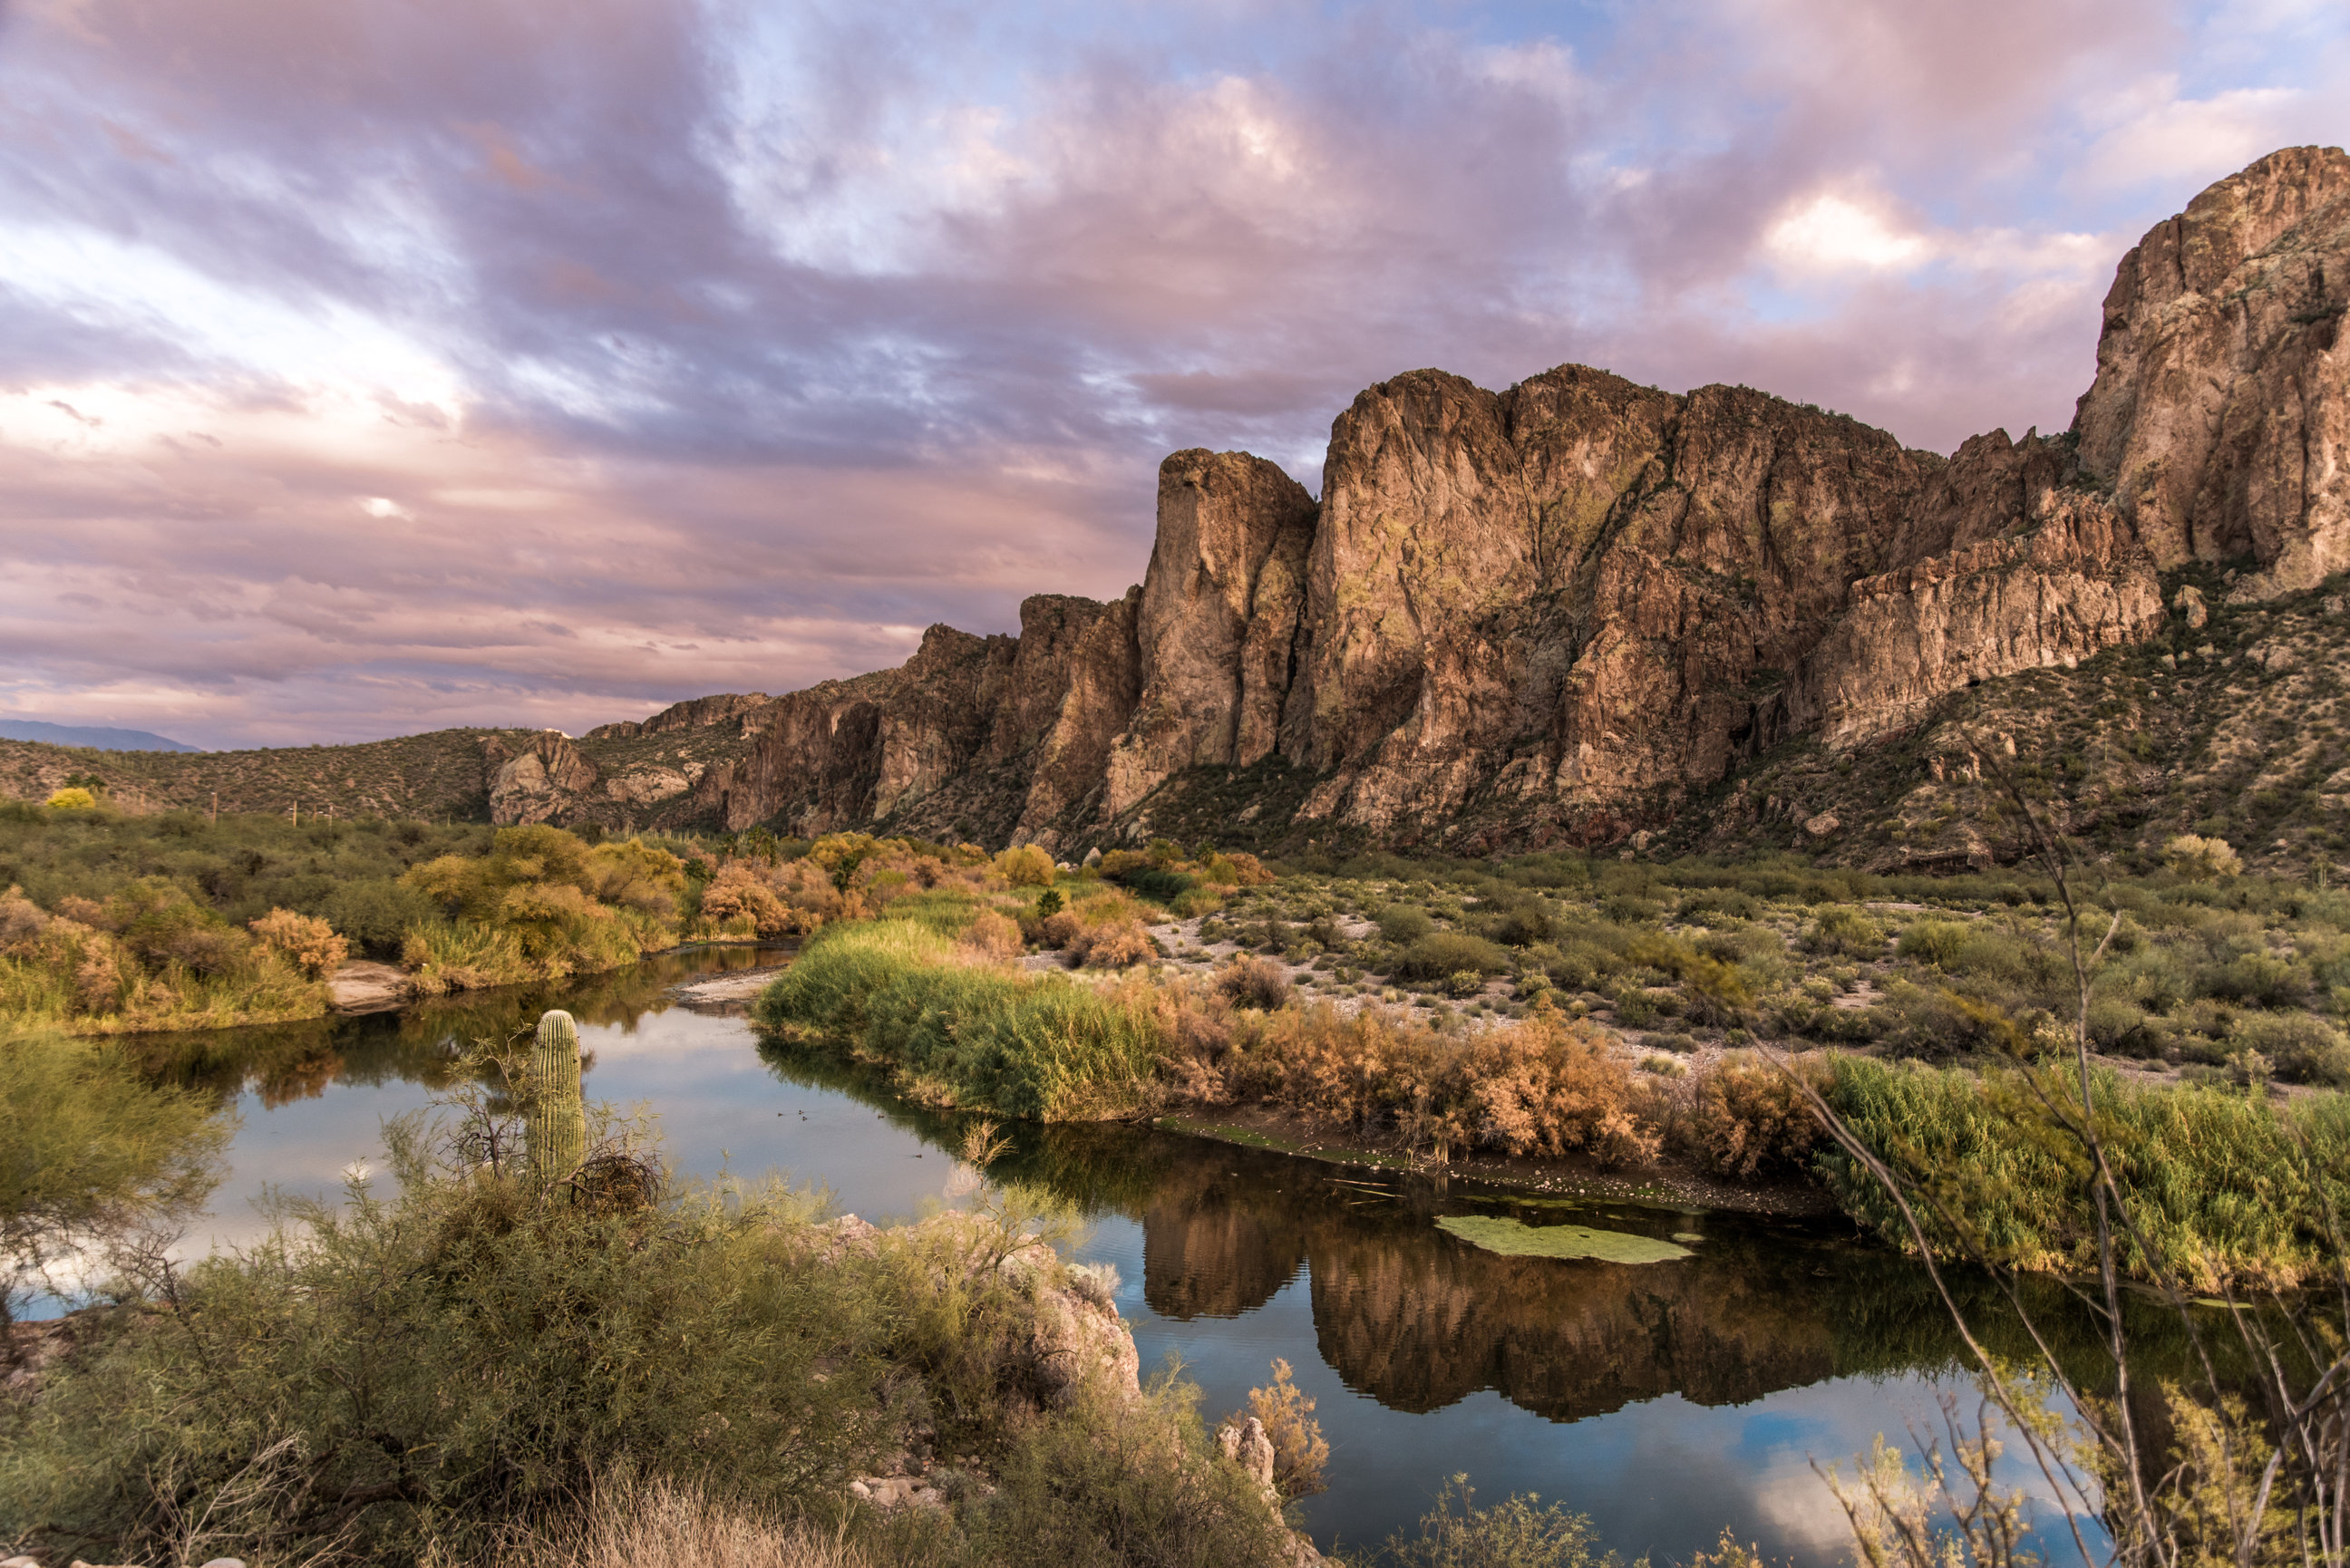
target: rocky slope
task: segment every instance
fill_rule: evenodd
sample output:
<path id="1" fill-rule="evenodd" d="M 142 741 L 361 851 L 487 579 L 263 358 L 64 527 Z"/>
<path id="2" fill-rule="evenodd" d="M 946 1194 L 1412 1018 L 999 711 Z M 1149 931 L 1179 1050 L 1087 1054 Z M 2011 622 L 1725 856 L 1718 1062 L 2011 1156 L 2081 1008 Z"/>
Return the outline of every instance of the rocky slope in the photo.
<path id="1" fill-rule="evenodd" d="M 855 826 L 1080 853 L 1087 845 L 1166 834 L 1475 850 L 1737 836 L 1736 824 L 1881 815 L 1885 801 L 1823 805 L 1832 789 L 1756 806 L 1753 781 L 1816 752 L 1836 778 L 2037 671 L 2068 671 L 2171 634 L 2177 589 L 2191 576 L 2230 607 L 2311 593 L 2350 562 L 2350 369 L 2334 345 L 2350 285 L 2350 156 L 2315 148 L 2285 150 L 2211 187 L 2123 258 L 2106 304 L 2095 379 L 2064 434 L 1980 435 L 1946 460 L 1846 418 L 1731 386 L 1675 395 L 1570 365 L 1496 393 L 1430 369 L 1368 388 L 1333 424 L 1320 502 L 1263 458 L 1187 450 L 1160 466 L 1158 534 L 1143 584 L 1112 603 L 1045 595 L 1025 603 L 1017 638 L 931 628 L 906 666 L 786 695 L 709 697 L 587 736 L 476 735 L 479 798 L 498 821 L 751 826 L 806 835 Z"/>

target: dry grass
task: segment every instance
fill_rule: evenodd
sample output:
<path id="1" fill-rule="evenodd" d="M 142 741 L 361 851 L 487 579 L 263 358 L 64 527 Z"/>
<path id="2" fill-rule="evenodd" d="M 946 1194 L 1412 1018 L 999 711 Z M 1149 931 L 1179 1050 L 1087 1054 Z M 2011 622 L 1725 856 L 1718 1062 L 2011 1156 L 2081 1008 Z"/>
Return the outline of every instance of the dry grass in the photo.
<path id="1" fill-rule="evenodd" d="M 871 1559 L 839 1535 L 827 1535 L 805 1524 L 712 1499 L 693 1487 L 657 1480 L 635 1491 L 600 1494 L 572 1529 L 527 1536 L 497 1555 L 494 1568 L 868 1568 Z"/>

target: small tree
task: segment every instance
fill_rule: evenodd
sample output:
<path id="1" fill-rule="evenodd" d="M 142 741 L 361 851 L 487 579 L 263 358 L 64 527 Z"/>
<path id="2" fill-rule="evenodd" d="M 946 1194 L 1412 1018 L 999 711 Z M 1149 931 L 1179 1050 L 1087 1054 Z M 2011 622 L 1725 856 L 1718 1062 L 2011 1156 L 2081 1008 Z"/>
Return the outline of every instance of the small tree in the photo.
<path id="1" fill-rule="evenodd" d="M 1277 1356 L 1269 1363 L 1274 1380 L 1269 1387 L 1251 1388 L 1248 1412 L 1258 1418 L 1274 1448 L 1274 1485 L 1284 1501 L 1326 1490 L 1325 1472 L 1330 1449 L 1318 1422 L 1312 1417 L 1316 1402 L 1294 1384 L 1292 1365 Z"/>
<path id="2" fill-rule="evenodd" d="M 103 1252 L 140 1231 L 173 1229 L 198 1212 L 220 1178 L 219 1158 L 232 1131 L 230 1122 L 192 1094 L 149 1085 L 120 1063 L 111 1047 L 46 1032 L 0 1039 L 0 1124 L 7 1127 L 8 1151 L 0 1161 L 0 1254 L 7 1272 L 0 1280 L 0 1323 L 5 1323 L 26 1290 L 55 1285 L 49 1271 L 68 1258 Z"/>

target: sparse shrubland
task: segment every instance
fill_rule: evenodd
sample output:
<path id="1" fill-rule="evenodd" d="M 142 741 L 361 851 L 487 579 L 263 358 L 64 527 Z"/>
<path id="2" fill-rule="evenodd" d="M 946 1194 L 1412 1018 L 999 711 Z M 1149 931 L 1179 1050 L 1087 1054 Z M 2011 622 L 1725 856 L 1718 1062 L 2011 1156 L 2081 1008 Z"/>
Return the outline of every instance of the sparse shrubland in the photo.
<path id="1" fill-rule="evenodd" d="M 876 919 L 828 926 L 754 1010 L 766 1030 L 842 1041 L 934 1102 L 1056 1119 L 1254 1107 L 1431 1161 L 1498 1155 L 1636 1168 L 1668 1158 L 1724 1181 L 1821 1182 L 1856 1218 L 1883 1228 L 1860 1181 L 1825 1141 L 1797 1082 L 1808 1083 L 1883 1147 L 1979 1177 L 1952 1211 L 2001 1232 L 2003 1255 L 2039 1270 L 2081 1266 L 2078 1183 L 2017 1130 L 2013 1083 L 2068 1037 L 2071 981 L 2046 884 L 2022 871 L 1950 878 L 1876 878 L 1787 861 L 1648 865 L 1553 855 L 1461 865 L 1383 859 L 1319 864 L 1219 886 L 1220 909 L 1185 922 L 1175 906 L 1205 864 L 1161 850 L 1056 877 L 1049 896 L 986 867 L 962 887 L 882 905 Z M 2345 1101 L 2328 1091 L 2271 1104 L 2261 1085 L 2350 1084 L 2336 1007 L 2350 995 L 2350 899 L 2288 883 L 2159 870 L 2105 889 L 2116 929 L 2093 982 L 2092 1036 L 2116 1052 L 2096 1106 L 2161 1182 L 2137 1273 L 2163 1262 L 2199 1280 L 2254 1282 L 2306 1278 L 2320 1252 L 2306 1221 L 2314 1192 L 2281 1190 L 2274 1159 L 2293 1137 L 2328 1149 Z M 1011 928 L 1090 974 L 1041 973 L 1013 952 Z M 1747 1048 L 1757 1038 L 1794 1054 L 1771 1061 Z"/>
<path id="2" fill-rule="evenodd" d="M 0 1012 L 17 1023 L 46 1023 L 83 1033 L 201 1029 L 317 1017 L 331 1005 L 325 981 L 348 956 L 400 963 L 418 994 L 607 971 L 679 940 L 688 861 L 670 849 L 638 839 L 593 843 L 552 826 L 438 828 L 423 824 L 316 822 L 298 828 L 283 819 L 224 817 L 215 824 L 192 812 L 130 817 L 107 809 L 52 809 L 14 803 L 0 811 Z"/>
<path id="3" fill-rule="evenodd" d="M 494 1100 L 467 1091 L 453 1122 L 411 1118 L 390 1128 L 394 1195 L 354 1183 L 339 1205 L 288 1205 L 265 1243 L 181 1268 L 154 1250 L 131 1252 L 114 1302 L 77 1323 L 72 1354 L 43 1369 L 36 1396 L 0 1405 L 0 1538 L 55 1558 L 179 1562 L 227 1554 L 265 1562 L 596 1563 L 646 1560 L 744 1563 L 983 1564 L 1045 1555 L 1088 1563 L 1191 1565 L 1285 1563 L 1286 1533 L 1239 1470 L 1214 1459 L 1185 1388 L 1137 1389 L 1115 1366 L 1125 1331 L 1045 1243 L 1063 1217 L 1049 1199 L 986 1183 L 973 1210 L 892 1231 L 823 1223 L 810 1197 L 768 1185 L 663 1190 L 665 1181 L 546 1181 L 525 1161 Z M 913 1455 L 942 1506 L 888 1514 L 854 1501 L 853 1477 L 882 1472 Z M 641 1129 L 606 1123 L 590 1130 L 591 1158 L 660 1170 Z"/>

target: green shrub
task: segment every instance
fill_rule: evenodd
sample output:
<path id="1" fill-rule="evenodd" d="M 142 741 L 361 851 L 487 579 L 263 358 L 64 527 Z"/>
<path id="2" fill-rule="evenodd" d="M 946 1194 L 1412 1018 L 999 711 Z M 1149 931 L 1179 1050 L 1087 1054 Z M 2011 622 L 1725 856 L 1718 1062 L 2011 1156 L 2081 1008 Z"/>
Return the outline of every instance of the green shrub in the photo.
<path id="1" fill-rule="evenodd" d="M 1858 909 L 1836 904 L 1822 910 L 1806 934 L 1804 945 L 1812 950 L 1830 952 L 1854 957 L 1875 958 L 1882 955 L 1885 945 L 1884 932 Z"/>
<path id="2" fill-rule="evenodd" d="M 1951 967 L 1973 931 L 1969 924 L 1957 921 L 1925 919 L 1913 922 L 1902 931 L 1895 946 L 1898 956 L 1945 969 Z"/>
<path id="3" fill-rule="evenodd" d="M 2299 964 L 2264 953 L 2247 953 L 2205 971 L 2199 977 L 2201 993 L 2220 1000 L 2264 1008 L 2295 1007 L 2305 1003 L 2313 988 L 2310 973 Z"/>
<path id="4" fill-rule="evenodd" d="M 2021 1047 L 2022 1033 L 2002 1008 L 1943 986 L 1923 987 L 1896 979 L 1887 989 L 1885 1007 L 1896 1022 L 1891 1044 L 1897 1054 L 1933 1058 L 1983 1053 L 2011 1052 Z"/>
<path id="5" fill-rule="evenodd" d="M 811 1502 L 886 1437 L 876 1279 L 868 1272 L 805 1267 L 804 1205 L 775 1194 L 735 1204 L 689 1198 L 650 1214 L 541 1203 L 508 1177 L 436 1178 L 404 1157 L 400 1198 L 293 1217 L 264 1245 L 199 1262 L 174 1286 L 175 1310 L 128 1324 L 98 1350 L 51 1374 L 41 1404 L 0 1461 L 0 1534 L 16 1537 L 34 1520 L 112 1562 L 169 1554 L 177 1521 L 209 1511 L 215 1545 L 266 1561 L 300 1561 L 333 1542 L 360 1561 L 473 1560 L 502 1525 L 546 1519 L 618 1476 L 722 1477 L 734 1494 L 763 1502 Z"/>
<path id="6" fill-rule="evenodd" d="M 0 1123 L 9 1127 L 8 1155 L 0 1164 L 0 1321 L 8 1322 L 20 1292 L 36 1282 L 44 1267 L 77 1253 L 96 1253 L 143 1225 L 168 1225 L 193 1215 L 212 1189 L 233 1125 L 201 1096 L 150 1084 L 137 1074 L 119 1048 L 49 1031 L 0 1035 Z"/>
<path id="7" fill-rule="evenodd" d="M 1417 1537 L 1398 1533 L 1388 1538 L 1382 1559 L 1407 1568 L 1617 1568 L 1622 1559 L 1613 1552 L 1601 1555 L 1588 1518 L 1554 1503 L 1544 1507 L 1533 1494 L 1513 1495 L 1503 1503 L 1478 1509 L 1466 1475 L 1455 1475 L 1440 1493 L 1434 1508 L 1422 1518 Z"/>
<path id="8" fill-rule="evenodd" d="M 2097 1050 L 2110 1054 L 2144 1058 L 2160 1054 L 2163 1042 L 2145 1010 L 2126 998 L 2109 995 L 2094 995 L 2087 1013 L 2091 1044 Z"/>
<path id="9" fill-rule="evenodd" d="M 1690 893 L 1683 898 L 1677 910 L 1677 918 L 1684 921 L 1703 922 L 1723 919 L 1752 920 L 1762 912 L 1761 906 L 1753 897 L 1736 888 L 1714 888 Z"/>
<path id="10" fill-rule="evenodd" d="M 324 898 L 321 913 L 337 932 L 346 937 L 366 957 L 382 961 L 398 961 L 406 932 L 435 915 L 433 905 L 422 895 L 387 876 L 338 883 Z"/>
<path id="11" fill-rule="evenodd" d="M 2275 1076 L 2286 1082 L 2350 1088 L 2350 1044 L 2340 1031 L 2314 1015 L 2303 1012 L 2247 1012 L 2239 1015 L 2228 1029 L 2227 1043 L 2230 1052 L 2252 1051 L 2270 1061 Z"/>
<path id="12" fill-rule="evenodd" d="M 967 1507 L 958 1530 L 937 1520 L 909 1521 L 907 1533 L 920 1544 L 901 1561 L 976 1568 L 1014 1563 L 1102 1564 L 1104 1568 L 1267 1568 L 1292 1561 L 1285 1532 L 1238 1467 L 1217 1461 L 1196 1414 L 1194 1390 L 1161 1386 L 1138 1407 L 1092 1408 L 1027 1433 L 996 1465 L 994 1492 Z"/>
<path id="13" fill-rule="evenodd" d="M 1424 909 L 1407 904 L 1393 904 L 1379 911 L 1376 922 L 1383 940 L 1399 948 L 1408 947 L 1430 934 L 1435 929 L 1434 921 Z"/>
<path id="14" fill-rule="evenodd" d="M 1432 932 L 1413 941 L 1400 956 L 1394 972 L 1406 979 L 1440 981 L 1463 971 L 1483 975 L 1507 973 L 1513 966 L 1509 952 L 1493 942 L 1463 932 Z"/>
<path id="15" fill-rule="evenodd" d="M 1529 899 L 1504 908 L 1485 922 L 1485 933 L 1493 940 L 1513 947 L 1524 947 L 1549 940 L 1553 934 L 1554 923 L 1549 912 L 1539 901 Z"/>

